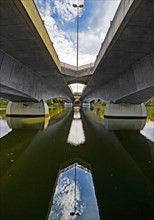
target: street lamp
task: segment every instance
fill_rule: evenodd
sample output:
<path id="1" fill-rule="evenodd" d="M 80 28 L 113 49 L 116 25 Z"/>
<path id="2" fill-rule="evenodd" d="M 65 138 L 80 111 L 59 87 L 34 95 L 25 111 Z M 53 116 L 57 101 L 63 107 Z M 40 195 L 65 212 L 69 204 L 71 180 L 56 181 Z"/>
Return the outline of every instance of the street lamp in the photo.
<path id="1" fill-rule="evenodd" d="M 85 6 L 83 4 L 77 5 L 78 4 L 73 4 L 73 7 L 77 8 L 77 73 L 78 71 L 78 35 L 79 33 L 78 34 L 79 30 L 79 8 L 83 8 Z"/>

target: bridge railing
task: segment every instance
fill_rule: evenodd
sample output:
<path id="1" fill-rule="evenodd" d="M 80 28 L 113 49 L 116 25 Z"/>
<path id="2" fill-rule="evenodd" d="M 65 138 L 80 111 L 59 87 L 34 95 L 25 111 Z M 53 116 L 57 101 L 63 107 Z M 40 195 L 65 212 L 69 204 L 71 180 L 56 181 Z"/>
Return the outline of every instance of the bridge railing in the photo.
<path id="1" fill-rule="evenodd" d="M 90 63 L 85 65 L 79 66 L 77 69 L 77 66 L 72 65 L 62 62 L 61 63 L 61 70 L 62 74 L 70 75 L 72 76 L 79 77 L 93 74 L 93 68 L 95 63 Z"/>

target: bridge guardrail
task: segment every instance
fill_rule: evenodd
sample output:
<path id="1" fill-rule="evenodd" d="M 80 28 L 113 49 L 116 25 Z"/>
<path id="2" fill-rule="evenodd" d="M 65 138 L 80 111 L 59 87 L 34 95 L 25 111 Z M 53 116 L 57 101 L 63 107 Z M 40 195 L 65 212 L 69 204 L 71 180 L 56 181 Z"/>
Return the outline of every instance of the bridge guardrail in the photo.
<path id="1" fill-rule="evenodd" d="M 79 77 L 88 75 L 92 75 L 93 73 L 93 68 L 95 63 L 92 63 L 84 65 L 78 67 L 78 68 L 77 70 L 77 66 L 72 65 L 62 62 L 61 63 L 61 70 L 62 74 L 70 75 L 72 76 Z"/>

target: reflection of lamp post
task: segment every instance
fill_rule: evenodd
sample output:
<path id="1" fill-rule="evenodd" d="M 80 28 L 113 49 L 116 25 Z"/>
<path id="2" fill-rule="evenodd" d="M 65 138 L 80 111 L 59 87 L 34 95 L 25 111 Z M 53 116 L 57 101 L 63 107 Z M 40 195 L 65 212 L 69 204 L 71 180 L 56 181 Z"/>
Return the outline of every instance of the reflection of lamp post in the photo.
<path id="1" fill-rule="evenodd" d="M 74 212 L 70 212 L 70 215 L 73 216 L 75 215 L 80 216 L 80 213 L 78 212 L 76 212 L 76 167 L 77 163 L 75 163 L 75 187 L 74 192 L 75 190 L 74 197 Z"/>
<path id="2" fill-rule="evenodd" d="M 78 34 L 79 30 L 79 8 L 83 8 L 85 6 L 83 4 L 77 5 L 78 4 L 73 4 L 73 7 L 77 8 L 77 73 L 78 71 L 78 35 L 79 33 Z"/>

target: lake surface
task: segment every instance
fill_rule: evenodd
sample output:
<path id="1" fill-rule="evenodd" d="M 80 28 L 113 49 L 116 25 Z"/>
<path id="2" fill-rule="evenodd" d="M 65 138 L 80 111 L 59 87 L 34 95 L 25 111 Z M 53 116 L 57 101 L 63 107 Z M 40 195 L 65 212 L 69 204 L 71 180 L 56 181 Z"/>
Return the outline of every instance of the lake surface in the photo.
<path id="1" fill-rule="evenodd" d="M 92 220 L 154 220 L 154 107 L 147 107 L 148 115 L 147 119 L 104 119 L 104 108 L 100 107 L 91 109 L 87 108 L 50 108 L 50 117 L 32 118 L 25 118 L 5 117 L 5 109 L 0 109 L 0 140 L 1 190 L 0 194 L 1 220 L 73 220 L 77 219 Z"/>

